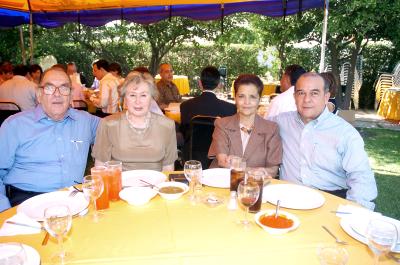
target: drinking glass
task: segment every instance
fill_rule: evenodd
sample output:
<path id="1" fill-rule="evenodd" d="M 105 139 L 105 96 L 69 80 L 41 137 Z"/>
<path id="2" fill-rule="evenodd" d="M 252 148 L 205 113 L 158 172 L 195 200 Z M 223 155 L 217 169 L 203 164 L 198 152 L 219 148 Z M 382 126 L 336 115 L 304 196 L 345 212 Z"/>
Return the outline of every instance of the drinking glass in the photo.
<path id="1" fill-rule="evenodd" d="M 245 210 L 244 215 L 244 220 L 239 221 L 239 223 L 243 225 L 246 228 L 250 227 L 251 223 L 248 219 L 248 215 L 249 207 L 250 207 L 256 203 L 260 193 L 260 189 L 258 184 L 254 182 L 244 180 L 239 183 L 239 184 L 237 192 L 238 199 L 240 203 L 244 206 Z"/>
<path id="2" fill-rule="evenodd" d="M 382 254 L 385 254 L 393 250 L 396 245 L 398 238 L 398 233 L 397 228 L 394 224 L 382 219 L 373 219 L 369 221 L 366 233 L 368 241 L 368 246 L 372 251 L 374 255 L 374 265 L 376 265 L 379 263 L 379 259 Z"/>
<path id="3" fill-rule="evenodd" d="M 245 160 L 240 157 L 232 155 L 228 157 L 228 161 L 231 172 L 230 175 L 230 191 L 237 191 L 238 185 L 244 178 L 245 176 L 245 172 L 246 164 Z"/>
<path id="4" fill-rule="evenodd" d="M 91 175 L 97 175 L 102 177 L 104 189 L 103 187 L 103 193 L 97 198 L 96 203 L 97 210 L 104 210 L 109 208 L 109 201 L 110 183 L 110 177 L 111 179 L 110 173 L 107 167 L 105 166 L 96 166 L 91 168 Z"/>
<path id="5" fill-rule="evenodd" d="M 21 265 L 25 264 L 26 260 L 26 253 L 24 248 L 22 244 L 18 243 L 3 243 L 5 244 L 0 244 L 0 264 L 3 265 Z"/>
<path id="6" fill-rule="evenodd" d="M 259 211 L 260 211 L 261 208 L 263 191 L 264 181 L 265 171 L 261 168 L 246 168 L 246 180 L 249 182 L 253 182 L 258 185 L 260 190 L 258 198 L 255 204 L 250 207 L 249 208 L 249 212 L 255 213 Z"/>
<path id="7" fill-rule="evenodd" d="M 188 180 L 190 182 L 189 187 L 190 185 L 190 200 L 192 203 L 196 203 L 200 201 L 200 198 L 202 186 L 201 180 L 202 176 L 202 166 L 200 161 L 194 160 L 190 160 L 185 162 L 184 167 L 184 172 L 185 176 Z"/>
<path id="8" fill-rule="evenodd" d="M 122 170 L 122 162 L 120 161 L 107 161 L 105 164 L 109 174 L 108 175 L 109 179 L 108 180 L 108 192 L 109 200 L 114 201 L 120 200 L 119 199 L 119 193 L 122 189 L 122 176 L 121 178 Z"/>
<path id="9" fill-rule="evenodd" d="M 55 263 L 65 264 L 65 263 L 68 258 L 68 256 L 63 247 L 63 237 L 67 234 L 71 227 L 72 223 L 72 216 L 69 209 L 67 205 L 55 205 L 49 207 L 45 209 L 44 214 L 44 226 L 49 234 L 57 239 L 58 244 L 60 248 L 60 252 L 55 254 L 52 258 L 52 261 Z"/>
<path id="10" fill-rule="evenodd" d="M 88 175 L 84 177 L 82 187 L 85 197 L 90 200 L 93 204 L 93 208 L 94 208 L 92 215 L 91 213 L 93 221 L 97 222 L 99 220 L 99 216 L 96 205 L 96 199 L 100 197 L 100 196 L 103 192 L 104 188 L 104 185 L 102 177 L 97 175 Z"/>

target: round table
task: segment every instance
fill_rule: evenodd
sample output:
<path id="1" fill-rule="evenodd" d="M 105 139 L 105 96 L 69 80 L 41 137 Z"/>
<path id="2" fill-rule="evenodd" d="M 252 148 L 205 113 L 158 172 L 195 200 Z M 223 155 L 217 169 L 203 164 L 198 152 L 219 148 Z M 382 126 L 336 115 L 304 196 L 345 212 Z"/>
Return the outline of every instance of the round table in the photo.
<path id="1" fill-rule="evenodd" d="M 147 204 L 140 207 L 130 206 L 124 201 L 110 202 L 110 208 L 104 212 L 104 218 L 97 223 L 93 223 L 89 217 L 74 217 L 72 228 L 64 242 L 65 249 L 72 254 L 72 264 L 140 264 L 148 265 L 169 264 L 178 265 L 231 264 L 235 265 L 252 264 L 300 264 L 315 265 L 319 264 L 316 252 L 320 244 L 334 244 L 334 240 L 320 225 L 326 225 L 335 235 L 349 243 L 346 248 L 350 256 L 348 264 L 372 264 L 372 254 L 365 245 L 348 236 L 339 225 L 339 218 L 330 211 L 335 211 L 339 204 L 351 204 L 351 202 L 323 192 L 326 202 L 322 207 L 310 210 L 284 210 L 296 215 L 300 220 L 300 225 L 296 230 L 284 235 L 270 235 L 255 225 L 248 231 L 237 225 L 237 220 L 243 217 L 243 211 L 239 209 L 235 211 L 228 210 L 226 203 L 229 197 L 229 189 L 203 187 L 203 193 L 213 192 L 225 198 L 225 204 L 212 208 L 203 204 L 193 205 L 188 200 L 188 193 L 176 201 L 166 201 L 158 195 Z M 55 238 L 51 238 L 46 246 L 41 246 L 44 232 L 38 234 L 7 237 L 0 237 L 0 242 L 19 242 L 32 246 L 40 253 L 43 265 L 49 264 L 50 258 L 58 249 Z M 16 207 L 0 213 L 0 224 L 16 213 Z M 264 202 L 262 209 L 274 209 L 273 205 Z M 384 257 L 380 264 L 393 264 Z M 270 185 L 283 182 L 274 179 Z M 250 214 L 250 219 L 255 215 Z"/>

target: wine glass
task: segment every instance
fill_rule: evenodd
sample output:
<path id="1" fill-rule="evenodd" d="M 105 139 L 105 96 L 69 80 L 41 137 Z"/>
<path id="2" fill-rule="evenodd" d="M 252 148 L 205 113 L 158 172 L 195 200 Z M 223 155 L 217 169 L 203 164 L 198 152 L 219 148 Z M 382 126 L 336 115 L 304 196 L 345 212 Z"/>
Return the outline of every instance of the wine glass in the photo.
<path id="1" fill-rule="evenodd" d="M 243 205 L 245 209 L 244 216 L 244 220 L 239 221 L 239 223 L 243 225 L 246 228 L 250 227 L 251 223 L 248 219 L 248 215 L 249 207 L 253 206 L 256 203 L 260 193 L 260 189 L 258 184 L 254 182 L 246 181 L 248 180 L 244 180 L 239 183 L 237 193 L 239 202 Z"/>
<path id="2" fill-rule="evenodd" d="M 58 244 L 60 248 L 60 252 L 55 254 L 52 259 L 56 263 L 64 264 L 69 256 L 65 251 L 63 247 L 63 237 L 67 234 L 71 227 L 72 223 L 72 216 L 68 206 L 64 205 L 55 205 L 49 207 L 45 209 L 44 214 L 44 226 L 49 234 L 57 239 Z"/>
<path id="3" fill-rule="evenodd" d="M 185 162 L 184 167 L 184 173 L 186 178 L 190 183 L 190 201 L 194 203 L 198 203 L 200 199 L 200 195 L 202 187 L 201 179 L 202 177 L 202 166 L 200 161 L 194 160 L 190 160 Z"/>
<path id="4" fill-rule="evenodd" d="M 393 250 L 396 245 L 398 238 L 398 233 L 397 228 L 394 224 L 382 219 L 373 219 L 369 221 L 366 233 L 368 241 L 368 246 L 372 251 L 374 255 L 374 265 L 376 265 L 379 263 L 379 259 L 382 254 L 385 254 Z"/>
<path id="5" fill-rule="evenodd" d="M 100 218 L 97 210 L 96 203 L 96 199 L 100 197 L 104 190 L 104 185 L 102 177 L 98 175 L 88 175 L 84 177 L 82 187 L 83 192 L 86 198 L 90 200 L 93 204 L 94 209 L 92 214 L 92 218 L 94 222 L 97 222 Z"/>

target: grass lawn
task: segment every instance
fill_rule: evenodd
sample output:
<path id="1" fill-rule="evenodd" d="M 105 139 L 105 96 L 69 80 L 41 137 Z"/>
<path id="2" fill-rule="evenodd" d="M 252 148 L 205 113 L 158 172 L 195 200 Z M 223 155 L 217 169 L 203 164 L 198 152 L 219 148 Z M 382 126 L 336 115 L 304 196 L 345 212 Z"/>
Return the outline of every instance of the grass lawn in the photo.
<path id="1" fill-rule="evenodd" d="M 384 129 L 370 129 L 360 128 L 359 130 L 365 142 L 365 148 L 369 156 L 371 166 L 375 174 L 378 190 L 378 196 L 376 200 L 376 206 L 375 211 L 380 212 L 385 215 L 398 219 L 400 219 L 400 131 L 396 131 Z"/>

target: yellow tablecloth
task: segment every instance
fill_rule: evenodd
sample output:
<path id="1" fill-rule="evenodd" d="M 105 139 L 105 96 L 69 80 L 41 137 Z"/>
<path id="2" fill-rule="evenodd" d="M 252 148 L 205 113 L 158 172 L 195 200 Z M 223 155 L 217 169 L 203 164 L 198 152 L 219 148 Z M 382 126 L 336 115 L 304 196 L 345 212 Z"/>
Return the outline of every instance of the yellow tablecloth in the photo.
<path id="1" fill-rule="evenodd" d="M 378 114 L 382 116 L 386 119 L 395 120 L 400 120 L 400 90 L 395 90 L 387 89 L 384 94 L 382 99 L 378 110 Z"/>
<path id="2" fill-rule="evenodd" d="M 322 229 L 320 225 L 325 225 L 342 239 L 349 242 L 347 249 L 350 255 L 349 265 L 372 264 L 372 255 L 366 246 L 350 237 L 341 229 L 338 218 L 331 211 L 336 210 L 339 204 L 349 204 L 346 200 L 324 193 L 326 203 L 317 209 L 303 211 L 286 209 L 287 211 L 297 215 L 301 223 L 298 229 L 287 234 L 278 236 L 269 235 L 254 224 L 251 230 L 245 230 L 235 223 L 244 215 L 242 210 L 230 212 L 225 205 L 212 208 L 202 205 L 192 205 L 188 200 L 188 194 L 175 201 L 166 201 L 157 195 L 147 205 L 140 207 L 129 206 L 125 201 L 112 202 L 109 209 L 104 212 L 105 216 L 99 223 L 94 223 L 86 217 L 74 217 L 72 228 L 64 242 L 64 246 L 68 252 L 72 253 L 72 264 L 128 264 L 155 265 L 164 264 L 179 265 L 230 264 L 234 265 L 253 264 L 296 264 L 315 265 L 319 264 L 316 251 L 319 244 L 334 244 L 333 238 Z M 42 259 L 42 265 L 49 264 L 50 257 L 58 248 L 53 237 L 46 246 L 40 246 L 44 236 L 43 232 L 35 235 L 25 235 L 9 237 L 0 237 L 0 242 L 20 242 L 31 246 L 39 252 Z M 202 193 L 214 192 L 228 199 L 230 190 L 204 187 Z M 17 209 L 13 208 L 0 214 L 0 224 L 15 213 Z M 267 203 L 262 205 L 262 209 L 273 209 L 273 205 Z M 393 264 L 384 257 L 381 264 Z M 273 180 L 273 184 L 281 181 Z"/>
<path id="3" fill-rule="evenodd" d="M 181 95 L 189 94 L 190 90 L 189 81 L 187 76 L 181 75 L 174 75 L 173 77 L 173 81 L 177 87 Z M 156 82 L 157 82 L 161 79 L 159 75 L 158 74 L 155 78 Z"/>
<path id="4" fill-rule="evenodd" d="M 269 83 L 264 82 L 264 87 L 262 92 L 262 96 L 266 95 L 270 95 L 274 93 L 275 93 L 277 85 L 279 84 L 278 82 L 270 83 Z M 235 96 L 234 87 L 234 83 L 233 81 L 231 88 L 231 94 L 233 98 Z"/>

